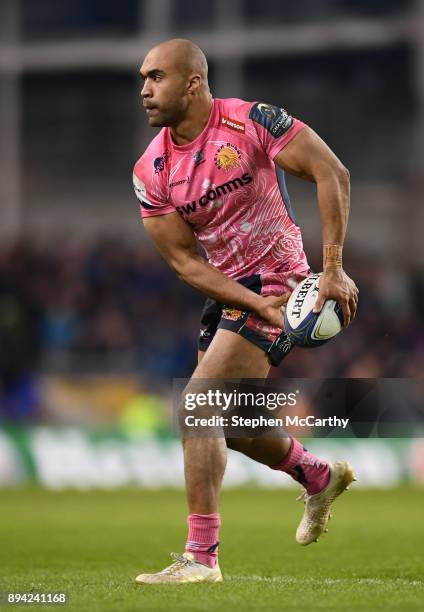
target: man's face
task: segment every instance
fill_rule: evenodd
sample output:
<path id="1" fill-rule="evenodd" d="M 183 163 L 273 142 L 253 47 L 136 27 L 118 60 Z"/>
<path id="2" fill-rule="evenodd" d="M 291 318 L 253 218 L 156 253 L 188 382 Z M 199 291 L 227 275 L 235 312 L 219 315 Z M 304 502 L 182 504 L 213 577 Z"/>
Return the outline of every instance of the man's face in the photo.
<path id="1" fill-rule="evenodd" d="M 163 51 L 153 49 L 146 57 L 140 70 L 144 83 L 141 94 L 150 126 L 155 127 L 171 126 L 176 124 L 183 118 L 188 102 L 187 89 L 188 83 L 186 77 L 177 70 L 171 59 L 167 59 Z"/>

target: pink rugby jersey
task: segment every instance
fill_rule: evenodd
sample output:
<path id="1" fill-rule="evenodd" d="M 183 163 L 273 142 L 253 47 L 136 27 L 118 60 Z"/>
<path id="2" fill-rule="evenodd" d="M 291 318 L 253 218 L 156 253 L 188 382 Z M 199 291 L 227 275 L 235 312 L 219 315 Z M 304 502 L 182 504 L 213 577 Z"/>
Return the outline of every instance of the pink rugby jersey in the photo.
<path id="1" fill-rule="evenodd" d="M 248 102 L 238 99 L 214 99 L 208 124 L 195 140 L 179 147 L 173 142 L 169 128 L 162 128 L 135 165 L 133 177 L 135 191 L 140 203 L 142 218 L 177 213 L 191 226 L 204 249 L 209 262 L 228 276 L 235 280 L 257 274 L 262 276 L 263 284 L 271 286 L 266 293 L 280 293 L 290 273 L 306 273 L 309 269 L 303 247 L 300 229 L 296 223 L 285 184 L 284 173 L 272 160 L 296 135 L 305 126 L 302 122 L 292 117 L 283 109 L 269 104 Z"/>

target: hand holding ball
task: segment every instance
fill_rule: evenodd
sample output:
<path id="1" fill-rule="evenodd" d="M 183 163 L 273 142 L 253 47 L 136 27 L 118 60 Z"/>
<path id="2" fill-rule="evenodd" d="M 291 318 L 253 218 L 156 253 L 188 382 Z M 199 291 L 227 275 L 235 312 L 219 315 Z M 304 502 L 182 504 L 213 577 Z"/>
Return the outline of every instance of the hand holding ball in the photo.
<path id="1" fill-rule="evenodd" d="M 287 303 L 284 315 L 285 331 L 294 345 L 311 348 L 323 345 L 339 333 L 343 327 L 343 314 L 341 306 L 334 300 L 327 299 L 320 313 L 313 312 L 318 295 L 319 283 L 322 273 L 318 273 L 309 276 L 296 286 Z"/>

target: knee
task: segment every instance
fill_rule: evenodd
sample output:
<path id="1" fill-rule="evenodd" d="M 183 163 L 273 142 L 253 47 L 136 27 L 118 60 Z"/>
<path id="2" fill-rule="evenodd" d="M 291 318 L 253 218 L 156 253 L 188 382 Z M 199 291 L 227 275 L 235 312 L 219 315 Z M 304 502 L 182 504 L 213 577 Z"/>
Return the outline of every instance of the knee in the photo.
<path id="1" fill-rule="evenodd" d="M 252 442 L 252 439 L 248 438 L 226 438 L 226 441 L 227 447 L 231 449 L 239 452 L 244 453 L 249 449 Z"/>

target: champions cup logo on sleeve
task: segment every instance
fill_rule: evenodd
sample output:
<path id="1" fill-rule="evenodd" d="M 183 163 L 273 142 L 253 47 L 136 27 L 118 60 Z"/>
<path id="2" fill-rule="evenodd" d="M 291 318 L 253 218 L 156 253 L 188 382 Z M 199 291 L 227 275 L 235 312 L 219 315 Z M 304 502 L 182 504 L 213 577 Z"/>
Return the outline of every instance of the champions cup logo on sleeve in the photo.
<path id="1" fill-rule="evenodd" d="M 231 143 L 225 143 L 219 147 L 215 155 L 214 160 L 216 166 L 220 169 L 225 171 L 229 171 L 239 166 L 240 166 L 241 152 L 238 147 Z"/>
<path id="2" fill-rule="evenodd" d="M 291 128 L 293 124 L 293 118 L 289 115 L 285 109 L 268 104 L 262 103 L 257 103 L 252 106 L 249 114 L 249 118 L 261 125 L 275 138 L 279 138 Z"/>
<path id="3" fill-rule="evenodd" d="M 265 103 L 259 103 L 257 106 L 258 110 L 264 115 L 272 119 L 276 116 L 277 112 L 277 108 Z"/>

